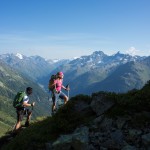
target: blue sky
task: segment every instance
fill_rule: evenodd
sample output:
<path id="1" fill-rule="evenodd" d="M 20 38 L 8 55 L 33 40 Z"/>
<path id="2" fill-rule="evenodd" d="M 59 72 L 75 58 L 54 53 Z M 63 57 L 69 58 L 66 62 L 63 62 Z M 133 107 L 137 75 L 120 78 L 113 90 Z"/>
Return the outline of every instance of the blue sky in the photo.
<path id="1" fill-rule="evenodd" d="M 0 0 L 0 54 L 9 53 L 16 53 L 18 52 L 27 56 L 38 55 L 48 59 L 53 59 L 58 58 L 60 59 L 78 57 L 84 55 L 89 55 L 96 51 L 101 50 L 106 54 L 111 55 L 119 51 L 122 53 L 128 53 L 144 56 L 150 55 L 150 0 Z"/>

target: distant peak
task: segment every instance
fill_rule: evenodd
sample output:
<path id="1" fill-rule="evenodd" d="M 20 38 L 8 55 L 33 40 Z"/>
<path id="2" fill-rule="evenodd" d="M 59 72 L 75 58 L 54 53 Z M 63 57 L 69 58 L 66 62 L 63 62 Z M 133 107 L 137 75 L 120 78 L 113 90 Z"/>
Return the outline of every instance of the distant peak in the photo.
<path id="1" fill-rule="evenodd" d="M 125 54 L 122 54 L 119 50 L 118 52 L 112 55 L 113 56 L 120 56 Z"/>
<path id="2" fill-rule="evenodd" d="M 96 54 L 104 55 L 103 51 L 96 51 L 92 53 L 95 54 L 98 55 Z"/>
<path id="3" fill-rule="evenodd" d="M 23 55 L 19 53 L 16 53 L 16 55 L 19 59 L 23 59 Z"/>
<path id="4" fill-rule="evenodd" d="M 121 55 L 123 54 L 119 51 L 114 55 Z"/>
<path id="5" fill-rule="evenodd" d="M 53 59 L 54 64 L 55 63 L 60 61 L 60 59 Z"/>
<path id="6" fill-rule="evenodd" d="M 79 57 L 73 57 L 72 59 L 74 60 L 75 59 L 81 58 Z"/>
<path id="7" fill-rule="evenodd" d="M 119 50 L 116 54 L 121 54 Z"/>

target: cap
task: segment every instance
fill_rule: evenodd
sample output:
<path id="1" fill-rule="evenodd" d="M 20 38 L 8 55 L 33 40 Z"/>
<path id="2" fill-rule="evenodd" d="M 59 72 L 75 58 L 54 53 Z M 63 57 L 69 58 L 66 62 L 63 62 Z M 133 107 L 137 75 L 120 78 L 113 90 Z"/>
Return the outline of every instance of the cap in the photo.
<path id="1" fill-rule="evenodd" d="M 57 75 L 63 76 L 64 75 L 63 72 L 58 72 Z"/>

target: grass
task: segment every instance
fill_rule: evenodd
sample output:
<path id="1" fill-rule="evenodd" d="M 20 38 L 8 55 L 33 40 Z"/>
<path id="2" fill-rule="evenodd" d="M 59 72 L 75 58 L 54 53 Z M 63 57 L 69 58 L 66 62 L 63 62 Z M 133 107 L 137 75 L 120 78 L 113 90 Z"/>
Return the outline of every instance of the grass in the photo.
<path id="1" fill-rule="evenodd" d="M 84 124 L 88 124 L 95 114 L 92 113 L 92 111 L 87 113 L 88 114 L 82 113 L 77 109 L 77 105 L 85 103 L 89 104 L 91 100 L 91 98 L 89 96 L 79 95 L 70 100 L 66 105 L 60 108 L 56 114 L 52 117 L 44 117 L 39 118 L 28 128 L 24 130 L 17 135 L 12 142 L 9 143 L 9 145 L 3 147 L 4 150 L 11 150 L 13 149 L 18 150 L 31 149 L 29 148 L 36 149 L 44 149 L 45 145 L 45 143 L 56 140 L 59 136 L 61 134 L 68 134 L 76 129 L 76 127 L 77 127 Z"/>
<path id="2" fill-rule="evenodd" d="M 0 137 L 1 137 L 5 135 L 7 131 L 11 129 L 11 126 L 8 125 L 0 121 Z"/>

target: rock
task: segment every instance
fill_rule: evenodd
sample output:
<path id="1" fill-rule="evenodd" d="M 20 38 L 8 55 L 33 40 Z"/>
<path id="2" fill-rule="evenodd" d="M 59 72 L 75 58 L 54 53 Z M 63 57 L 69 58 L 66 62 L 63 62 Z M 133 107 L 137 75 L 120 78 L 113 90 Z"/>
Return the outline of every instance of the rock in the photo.
<path id="1" fill-rule="evenodd" d="M 101 123 L 100 125 L 99 123 L 99 127 L 103 132 L 106 131 L 104 132 L 109 131 L 112 129 L 113 120 L 110 118 L 104 118 L 102 122 Z"/>
<path id="2" fill-rule="evenodd" d="M 113 150 L 119 150 L 121 148 L 120 145 L 113 140 L 112 139 L 108 139 L 108 140 L 101 144 L 100 144 L 103 148 L 107 148 L 107 150 L 110 150 L 108 149 Z"/>
<path id="3" fill-rule="evenodd" d="M 104 115 L 100 116 L 94 119 L 93 123 L 97 125 L 101 123 L 104 118 Z"/>
<path id="4" fill-rule="evenodd" d="M 116 130 L 116 131 L 111 133 L 111 137 L 113 140 L 114 141 L 116 142 L 114 143 L 119 143 L 117 144 L 122 145 L 124 144 L 124 136 L 121 130 Z"/>
<path id="5" fill-rule="evenodd" d="M 89 128 L 85 127 L 80 128 L 76 129 L 72 137 L 72 144 L 71 144 L 74 149 L 77 150 L 87 150 L 88 148 L 89 137 L 88 139 L 89 135 Z"/>
<path id="6" fill-rule="evenodd" d="M 80 127 L 82 128 L 77 128 L 74 132 L 73 134 L 65 135 L 60 135 L 62 136 L 58 138 L 52 145 L 54 150 L 70 150 L 72 148 L 75 150 L 86 150 L 88 149 L 89 135 L 89 128 L 87 127 Z"/>
<path id="7" fill-rule="evenodd" d="M 150 133 L 143 135 L 142 136 L 142 142 L 145 146 L 150 148 Z"/>
<path id="8" fill-rule="evenodd" d="M 134 129 L 130 129 L 129 132 L 129 136 L 133 137 L 138 136 L 142 134 L 142 131 L 140 130 Z"/>
<path id="9" fill-rule="evenodd" d="M 116 121 L 116 125 L 118 129 L 122 129 L 126 123 L 129 119 L 125 118 L 118 117 Z"/>
<path id="10" fill-rule="evenodd" d="M 92 100 L 91 105 L 92 110 L 98 115 L 96 116 L 100 116 L 101 115 L 109 109 L 114 105 L 114 101 L 113 103 L 112 101 L 107 99 L 105 95 L 106 94 L 99 94 L 101 95 L 97 95 L 93 96 Z"/>
<path id="11" fill-rule="evenodd" d="M 71 146 L 72 139 L 72 135 L 62 135 L 52 144 L 53 150 L 61 150 L 59 149 L 64 150 L 70 150 Z"/>
<path id="12" fill-rule="evenodd" d="M 45 143 L 46 150 L 52 150 L 52 143 L 50 141 L 49 143 Z"/>
<path id="13" fill-rule="evenodd" d="M 125 146 L 120 150 L 137 150 L 137 148 L 135 146 L 127 145 Z"/>

